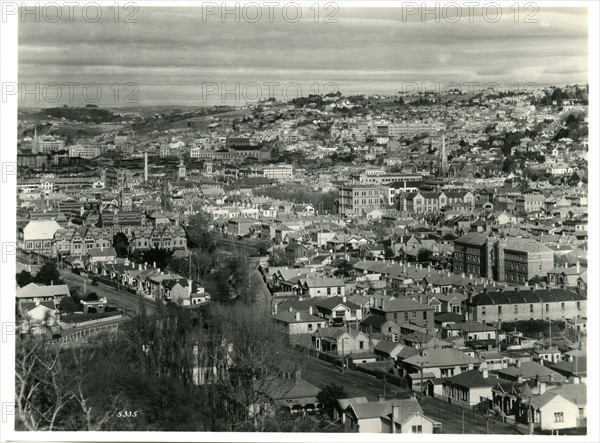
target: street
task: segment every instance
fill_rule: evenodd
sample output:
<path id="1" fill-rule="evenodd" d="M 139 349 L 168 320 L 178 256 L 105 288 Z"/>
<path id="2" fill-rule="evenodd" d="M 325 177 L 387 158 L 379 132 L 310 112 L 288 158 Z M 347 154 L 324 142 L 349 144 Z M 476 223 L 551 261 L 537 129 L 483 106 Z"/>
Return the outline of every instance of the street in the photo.
<path id="1" fill-rule="evenodd" d="M 366 396 L 371 401 L 376 401 L 379 395 L 384 395 L 384 382 L 364 373 L 348 369 L 342 373 L 341 367 L 297 351 L 290 350 L 285 353 L 302 369 L 302 377 L 319 388 L 323 388 L 331 383 L 342 385 L 350 397 Z M 451 434 L 463 434 L 463 409 L 455 405 L 449 405 L 445 400 L 425 396 L 420 403 L 425 415 L 442 423 L 442 433 Z M 464 434 L 487 434 L 486 418 L 483 414 L 464 409 Z M 523 434 L 523 432 L 490 417 L 489 428 L 489 434 Z M 389 383 L 385 383 L 385 399 L 402 398 L 409 398 L 413 394 L 408 390 Z M 420 400 L 418 394 L 416 399 Z"/>
<path id="2" fill-rule="evenodd" d="M 91 278 L 88 277 L 86 287 L 87 293 L 91 292 L 95 292 L 99 298 L 106 297 L 109 305 L 114 306 L 122 310 L 125 314 L 129 316 L 133 315 L 139 311 L 141 299 L 148 313 L 153 313 L 155 309 L 155 302 L 134 294 L 132 294 L 125 290 L 118 291 L 112 287 L 104 285 L 100 283 L 96 286 L 91 286 Z M 65 270 L 61 270 L 61 276 L 65 283 L 72 287 L 76 287 L 81 289 L 83 295 L 84 277 L 77 275 Z"/>

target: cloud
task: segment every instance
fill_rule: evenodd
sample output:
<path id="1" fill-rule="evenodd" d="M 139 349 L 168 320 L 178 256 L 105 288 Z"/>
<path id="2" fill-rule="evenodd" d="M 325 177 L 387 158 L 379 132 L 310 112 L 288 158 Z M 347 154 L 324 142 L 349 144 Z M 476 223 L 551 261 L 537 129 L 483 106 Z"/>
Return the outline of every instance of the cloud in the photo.
<path id="1" fill-rule="evenodd" d="M 310 10 L 303 10 L 303 19 L 297 23 L 264 19 L 256 23 L 228 20 L 223 21 L 217 16 L 205 21 L 199 8 L 142 8 L 135 14 L 140 23 L 117 23 L 108 19 L 96 24 L 78 20 L 54 24 L 27 22 L 19 25 L 19 77 L 26 82 L 70 81 L 106 83 L 132 81 L 154 88 L 160 86 L 166 98 L 172 91 L 176 96 L 185 95 L 175 88 L 194 87 L 206 81 L 248 82 L 253 81 L 335 81 L 356 92 L 363 88 L 372 91 L 379 84 L 383 90 L 404 81 L 438 81 L 445 82 L 486 81 L 522 82 L 531 80 L 528 76 L 551 83 L 560 80 L 568 81 L 571 74 L 577 82 L 587 77 L 587 14 L 585 9 L 540 9 L 536 15 L 537 23 L 514 22 L 509 10 L 503 10 L 502 20 L 492 24 L 478 17 L 472 23 L 465 19 L 455 23 L 414 20 L 403 22 L 400 8 L 341 8 L 336 14 L 337 23 L 323 23 L 324 13 L 316 24 Z M 106 8 L 102 16 L 112 17 Z"/>

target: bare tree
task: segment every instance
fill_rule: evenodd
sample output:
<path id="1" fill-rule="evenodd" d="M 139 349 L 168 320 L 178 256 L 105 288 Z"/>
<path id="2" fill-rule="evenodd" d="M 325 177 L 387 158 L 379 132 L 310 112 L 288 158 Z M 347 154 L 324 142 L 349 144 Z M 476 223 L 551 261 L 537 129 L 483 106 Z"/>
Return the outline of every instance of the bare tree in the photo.
<path id="1" fill-rule="evenodd" d="M 211 314 L 218 326 L 219 331 L 223 338 L 226 356 L 227 377 L 222 381 L 227 398 L 238 408 L 238 417 L 244 421 L 252 417 L 254 430 L 263 431 L 265 415 L 270 411 L 272 396 L 280 384 L 282 373 L 293 371 L 293 367 L 284 363 L 290 361 L 285 357 L 288 351 L 286 347 L 287 338 L 276 329 L 268 315 L 263 309 L 243 304 L 227 306 L 211 306 Z"/>
<path id="2" fill-rule="evenodd" d="M 18 335 L 15 373 L 16 379 L 15 401 L 17 413 L 15 428 L 30 431 L 79 430 L 90 430 L 95 431 L 104 430 L 106 424 L 115 414 L 118 408 L 119 395 L 112 397 L 108 407 L 104 403 L 101 409 L 93 410 L 91 400 L 86 392 L 86 386 L 90 381 L 87 374 L 94 359 L 94 352 L 84 348 L 70 350 L 57 343 L 47 341 L 41 337 L 33 339 L 24 339 Z"/>
<path id="3" fill-rule="evenodd" d="M 62 409 L 68 404 L 71 394 L 64 389 L 60 379 L 62 372 L 60 366 L 60 347 L 51 346 L 40 340 L 22 341 L 21 336 L 17 336 L 17 352 L 15 369 L 16 381 L 16 393 L 17 421 L 15 427 L 30 431 L 50 431 L 55 430 L 57 418 Z"/>

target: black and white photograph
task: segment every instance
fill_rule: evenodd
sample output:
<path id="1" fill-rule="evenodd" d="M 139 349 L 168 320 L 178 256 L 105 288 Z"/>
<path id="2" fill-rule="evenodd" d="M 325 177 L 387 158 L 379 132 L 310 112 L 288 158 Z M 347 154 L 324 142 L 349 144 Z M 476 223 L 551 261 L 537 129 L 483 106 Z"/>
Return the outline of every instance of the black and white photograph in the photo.
<path id="1" fill-rule="evenodd" d="M 512 2 L 188 1 L 85 1 L 1 1 L 1 82 L 2 256 L 1 441 L 307 441 L 353 442 L 376 441 L 600 441 L 598 418 L 598 252 L 598 148 L 598 2 Z"/>

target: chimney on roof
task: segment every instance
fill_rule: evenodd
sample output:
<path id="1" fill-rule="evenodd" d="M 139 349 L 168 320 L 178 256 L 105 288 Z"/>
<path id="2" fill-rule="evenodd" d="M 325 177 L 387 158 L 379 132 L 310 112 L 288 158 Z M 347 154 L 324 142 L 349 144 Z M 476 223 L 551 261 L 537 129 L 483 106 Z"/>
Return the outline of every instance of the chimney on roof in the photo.
<path id="1" fill-rule="evenodd" d="M 313 315 L 313 310 L 312 306 L 309 306 L 309 315 L 313 316 L 311 315 Z"/>
<path id="2" fill-rule="evenodd" d="M 473 274 L 469 274 L 469 276 L 470 280 L 473 280 Z"/>
<path id="3" fill-rule="evenodd" d="M 466 277 L 466 275 L 463 271 L 463 273 L 461 273 L 461 277 L 464 278 Z"/>
<path id="4" fill-rule="evenodd" d="M 580 263 L 578 260 L 576 263 L 576 270 L 577 274 L 580 274 L 581 270 L 580 269 Z"/>
<path id="5" fill-rule="evenodd" d="M 346 296 L 343 296 L 342 298 L 342 302 L 345 303 L 347 301 Z"/>
<path id="6" fill-rule="evenodd" d="M 482 373 L 482 377 L 485 379 L 487 379 L 489 377 L 489 373 L 487 368 L 483 368 L 481 372 Z"/>
<path id="7" fill-rule="evenodd" d="M 378 402 L 384 402 L 385 400 L 385 396 L 383 395 L 378 395 Z"/>
<path id="8" fill-rule="evenodd" d="M 300 321 L 300 312 L 296 312 L 295 315 L 295 321 Z"/>
<path id="9" fill-rule="evenodd" d="M 539 380 L 537 381 L 538 387 L 538 394 L 541 395 L 545 393 L 546 391 L 546 383 L 542 382 L 539 382 Z"/>
<path id="10" fill-rule="evenodd" d="M 293 309 L 291 305 L 289 308 L 289 312 L 293 312 Z"/>

